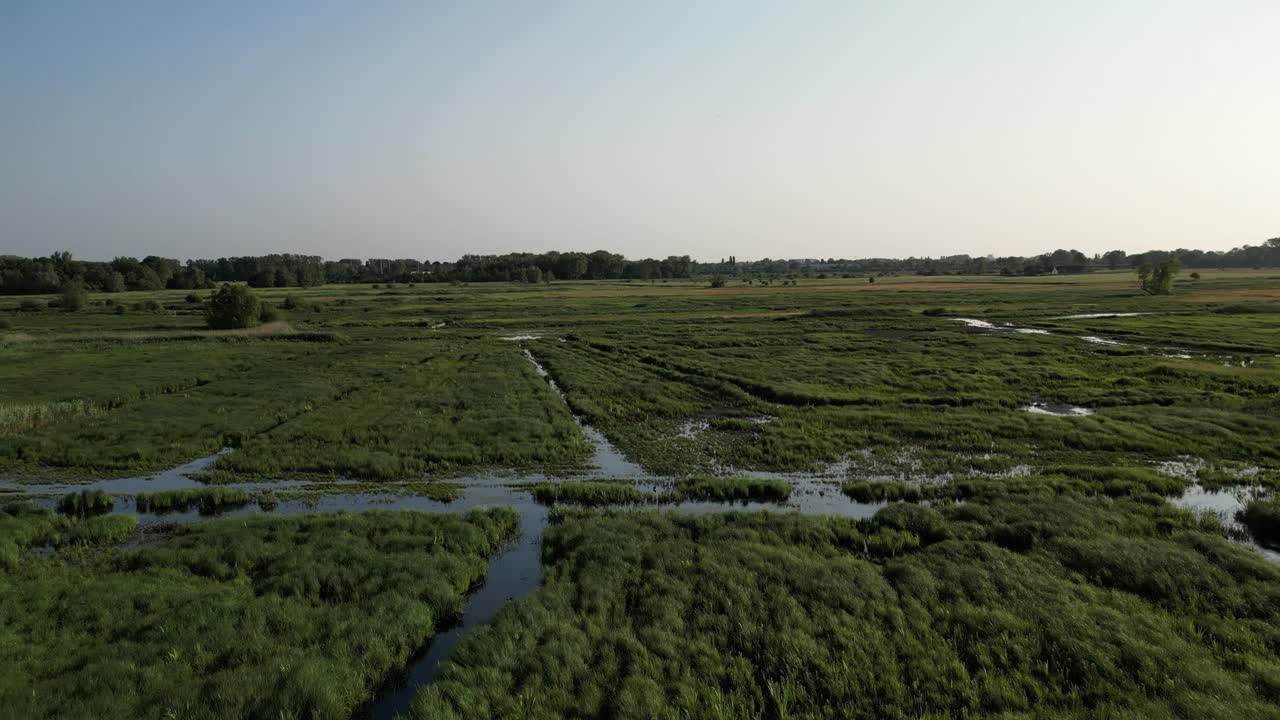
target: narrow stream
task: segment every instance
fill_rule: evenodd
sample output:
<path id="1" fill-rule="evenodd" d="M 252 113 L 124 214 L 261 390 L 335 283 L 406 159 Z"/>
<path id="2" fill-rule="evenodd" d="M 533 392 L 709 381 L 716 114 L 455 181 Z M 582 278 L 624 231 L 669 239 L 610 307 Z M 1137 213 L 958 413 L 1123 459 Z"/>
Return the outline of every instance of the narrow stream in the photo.
<path id="1" fill-rule="evenodd" d="M 460 622 L 432 638 L 424 653 L 413 659 L 405 670 L 380 690 L 374 701 L 362 716 L 371 720 L 390 720 L 407 712 L 415 695 L 424 687 L 434 681 L 444 661 L 450 656 L 455 645 L 468 629 L 489 622 L 504 605 L 530 595 L 542 582 L 541 546 L 542 536 L 547 524 L 548 513 L 545 508 L 527 499 L 515 506 L 520 513 L 521 536 L 490 558 L 487 573 L 480 587 L 468 594 Z"/>
<path id="2" fill-rule="evenodd" d="M 526 346 L 523 351 L 526 358 L 534 367 L 536 373 L 546 381 L 556 395 L 560 398 L 583 433 L 595 446 L 592 463 L 595 468 L 594 475 L 602 477 L 620 477 L 637 478 L 652 477 L 641 466 L 628 460 L 600 431 L 593 427 L 577 414 L 569 404 L 565 393 Z"/>

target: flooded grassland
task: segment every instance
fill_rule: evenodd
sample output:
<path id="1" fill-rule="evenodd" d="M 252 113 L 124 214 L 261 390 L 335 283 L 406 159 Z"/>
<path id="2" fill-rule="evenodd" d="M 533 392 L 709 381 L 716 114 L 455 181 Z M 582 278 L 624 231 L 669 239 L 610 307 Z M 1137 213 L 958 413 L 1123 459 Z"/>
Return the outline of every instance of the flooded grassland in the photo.
<path id="1" fill-rule="evenodd" d="M 268 335 L 205 334 L 181 293 L 156 293 L 165 312 L 119 316 L 96 304 L 78 313 L 16 313 L 0 347 L 0 656 L 0 701 L 24 717 L 833 717 L 998 715 L 1268 717 L 1280 712 L 1280 558 L 1274 550 L 1280 480 L 1280 314 L 1238 311 L 1241 293 L 1278 284 L 1271 276 L 1211 272 L 1166 298 L 1138 297 L 1126 275 L 1011 283 L 801 281 L 794 287 L 605 283 L 290 290 L 307 307 Z"/>

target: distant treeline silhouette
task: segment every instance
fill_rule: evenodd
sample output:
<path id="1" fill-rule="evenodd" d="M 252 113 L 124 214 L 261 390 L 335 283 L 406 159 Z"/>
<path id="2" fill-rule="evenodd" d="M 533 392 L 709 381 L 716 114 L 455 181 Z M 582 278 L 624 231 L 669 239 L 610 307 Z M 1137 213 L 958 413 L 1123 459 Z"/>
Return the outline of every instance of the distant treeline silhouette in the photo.
<path id="1" fill-rule="evenodd" d="M 141 258 L 119 257 L 108 262 L 74 260 L 67 251 L 40 258 L 0 256 L 0 295 L 56 293 L 72 282 L 90 290 L 110 292 L 169 289 L 206 289 L 223 282 L 243 282 L 255 287 L 308 287 L 327 283 L 440 282 L 548 282 L 560 280 L 609 279 L 654 280 L 714 275 L 732 277 L 777 276 L 807 277 L 888 274 L 1036 275 L 1130 269 L 1176 257 L 1184 268 L 1255 268 L 1280 266 L 1280 237 L 1262 243 L 1221 252 L 1183 249 L 1128 254 L 1120 249 L 1091 257 L 1075 250 L 1060 250 L 1035 256 L 967 256 L 843 259 L 767 259 L 739 262 L 734 256 L 714 263 L 695 262 L 688 256 L 633 260 L 606 251 L 582 252 L 515 253 L 500 255 L 465 255 L 453 263 L 410 259 L 325 260 L 318 256 L 283 254 L 180 261 L 156 256 Z"/>

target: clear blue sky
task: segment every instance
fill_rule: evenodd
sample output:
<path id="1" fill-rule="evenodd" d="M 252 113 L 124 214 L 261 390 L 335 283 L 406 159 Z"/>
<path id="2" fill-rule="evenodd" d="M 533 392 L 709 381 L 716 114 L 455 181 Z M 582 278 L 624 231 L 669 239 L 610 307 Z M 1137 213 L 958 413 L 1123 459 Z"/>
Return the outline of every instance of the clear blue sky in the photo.
<path id="1" fill-rule="evenodd" d="M 449 259 L 466 252 L 606 248 L 633 256 L 691 253 L 698 258 L 1033 253 L 1064 246 L 1093 251 L 1183 246 L 1225 249 L 1280 234 L 1280 1 L 1090 0 L 857 1 L 433 2 L 0 0 L 0 253 L 41 254 L 64 248 L 85 259 L 154 253 L 185 258 L 273 252 Z"/>

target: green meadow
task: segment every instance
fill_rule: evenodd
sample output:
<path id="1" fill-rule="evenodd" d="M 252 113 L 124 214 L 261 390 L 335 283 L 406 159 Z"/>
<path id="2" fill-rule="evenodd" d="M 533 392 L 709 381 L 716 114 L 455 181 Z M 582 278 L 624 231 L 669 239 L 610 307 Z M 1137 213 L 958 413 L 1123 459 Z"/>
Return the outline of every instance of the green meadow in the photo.
<path id="1" fill-rule="evenodd" d="M 234 447 L 215 467 L 247 478 L 334 477 L 380 480 L 499 470 L 572 472 L 586 465 L 591 453 L 568 410 L 578 414 L 649 471 L 679 476 L 731 468 L 784 472 L 811 471 L 844 460 L 891 475 L 998 472 L 1026 464 L 1118 465 L 1194 456 L 1221 463 L 1268 465 L 1280 461 L 1276 399 L 1280 386 L 1280 279 L 1263 273 L 1205 271 L 1199 280 L 1182 280 L 1171 297 L 1143 296 L 1127 272 L 1040 278 L 887 278 L 872 286 L 858 279 L 801 280 L 787 287 L 737 283 L 715 290 L 691 281 L 326 287 L 262 291 L 283 318 L 247 331 L 210 331 L 185 291 L 145 293 L 161 310 L 115 312 L 111 297 L 93 295 L 84 310 L 21 312 L 17 298 L 0 299 L 9 328 L 0 332 L 0 472 L 18 479 L 141 475 Z M 1060 418 L 1025 412 L 1035 402 L 1068 404 L 1094 411 L 1087 417 Z M 524 355 L 527 348 L 565 391 L 568 407 L 549 392 Z M 972 318 L 1045 333 L 1000 332 L 970 327 L 954 318 Z M 1095 313 L 1140 313 L 1129 317 L 1063 318 Z"/>
<path id="2" fill-rule="evenodd" d="M 371 710 L 441 632 L 463 621 L 457 644 L 394 712 L 417 718 L 1280 718 L 1280 271 L 1201 271 L 1165 296 L 1143 295 L 1132 272 L 1029 277 L 801 278 L 785 282 L 681 280 L 353 285 L 256 290 L 275 318 L 248 330 L 208 330 L 201 308 L 209 290 L 92 294 L 76 312 L 47 306 L 52 297 L 0 297 L 0 697 L 14 718 L 391 718 Z M 471 623 L 464 610 L 486 580 L 505 593 L 493 618 Z M 524 565 L 503 569 L 520 538 L 536 544 Z M 1187 506 L 1183 494 L 1211 497 L 1218 514 Z M 178 485 L 143 481 L 192 464 Z M 514 578 L 535 578 L 521 593 L 502 589 Z"/>

